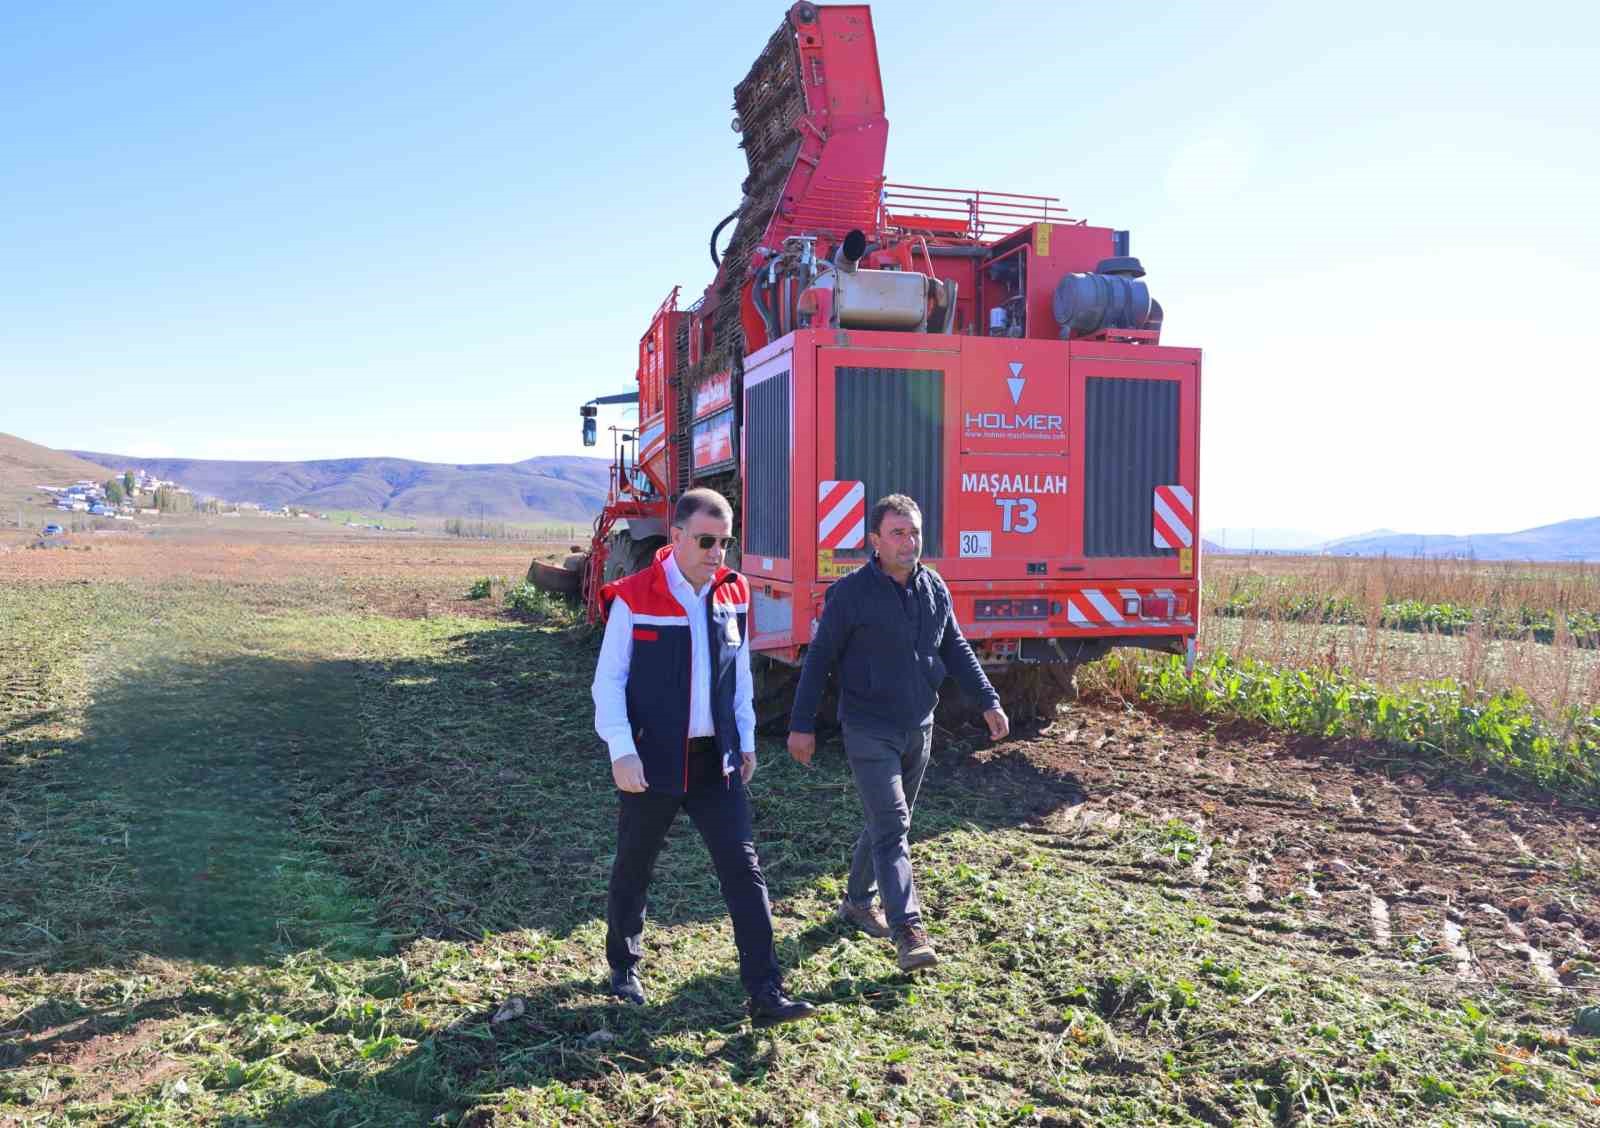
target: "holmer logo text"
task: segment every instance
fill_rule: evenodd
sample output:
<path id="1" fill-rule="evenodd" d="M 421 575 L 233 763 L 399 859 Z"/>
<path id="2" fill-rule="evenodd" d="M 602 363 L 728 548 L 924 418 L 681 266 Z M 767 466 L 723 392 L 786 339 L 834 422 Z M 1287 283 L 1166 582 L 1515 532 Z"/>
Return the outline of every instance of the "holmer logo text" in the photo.
<path id="1" fill-rule="evenodd" d="M 969 430 L 994 431 L 1029 431 L 1047 433 L 1057 433 L 1064 432 L 1063 416 L 1058 414 L 1010 414 L 1002 412 L 970 412 L 965 414 L 965 427 Z"/>

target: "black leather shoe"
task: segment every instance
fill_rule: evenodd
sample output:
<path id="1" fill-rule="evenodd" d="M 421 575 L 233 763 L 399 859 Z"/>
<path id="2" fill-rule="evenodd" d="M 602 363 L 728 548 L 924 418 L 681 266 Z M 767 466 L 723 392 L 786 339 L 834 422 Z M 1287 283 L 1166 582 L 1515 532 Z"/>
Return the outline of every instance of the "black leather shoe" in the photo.
<path id="1" fill-rule="evenodd" d="M 771 988 L 751 997 L 749 1007 L 754 1025 L 765 1026 L 795 1021 L 815 1015 L 817 1008 L 807 1001 L 791 998 L 778 988 Z"/>
<path id="2" fill-rule="evenodd" d="M 625 971 L 611 971 L 609 993 L 613 996 L 629 1003 L 642 1006 L 646 1004 L 646 997 L 640 980 L 636 972 L 631 968 Z"/>

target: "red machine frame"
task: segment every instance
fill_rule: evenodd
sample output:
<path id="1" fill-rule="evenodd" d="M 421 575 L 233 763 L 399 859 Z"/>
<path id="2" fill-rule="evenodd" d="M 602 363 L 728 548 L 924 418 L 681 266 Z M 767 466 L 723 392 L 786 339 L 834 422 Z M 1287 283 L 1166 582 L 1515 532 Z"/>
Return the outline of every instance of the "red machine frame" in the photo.
<path id="1" fill-rule="evenodd" d="M 926 561 L 948 582 L 963 629 L 988 664 L 1015 660 L 1014 641 L 1024 638 L 1172 640 L 1187 649 L 1197 633 L 1200 574 L 1198 539 L 1174 556 L 1084 557 L 1082 508 L 1069 483 L 1084 478 L 1084 447 L 1067 439 L 1063 468 L 1069 487 L 1050 526 L 1062 542 L 1058 551 L 1044 552 L 1052 573 L 1042 577 L 1026 574 L 1027 555 L 1017 555 L 998 568 L 992 561 L 963 559 L 954 541 L 960 529 L 944 528 L 943 544 L 925 546 Z M 1200 350 L 1091 340 L 1063 342 L 962 337 L 924 338 L 924 347 L 909 351 L 903 333 L 800 330 L 747 357 L 744 380 L 747 394 L 774 371 L 791 372 L 794 392 L 792 464 L 798 483 L 834 481 L 833 388 L 826 372 L 852 360 L 881 364 L 890 356 L 959 376 L 944 381 L 945 418 L 958 419 L 967 382 L 959 377 L 964 363 L 981 363 L 978 354 L 1000 352 L 1027 365 L 1067 361 L 1068 436 L 1084 434 L 1084 380 L 1111 372 L 1119 378 L 1174 380 L 1180 388 L 1179 483 L 1196 499 L 1190 529 L 1199 529 L 1199 472 Z M 832 561 L 818 546 L 819 501 L 816 490 L 793 489 L 789 517 L 793 549 L 789 558 L 744 554 L 740 565 L 759 595 L 791 605 L 785 629 L 752 614 L 751 647 L 787 664 L 799 661 L 831 580 L 857 565 Z M 944 438 L 944 498 L 962 497 L 962 475 L 976 472 L 985 452 L 965 450 L 961 429 L 948 426 Z M 1048 613 L 1043 619 L 979 619 L 975 606 L 980 599 L 1045 599 Z M 748 529 L 752 515 L 748 495 L 740 526 Z M 1143 615 L 1146 604 L 1163 606 L 1159 616 Z M 1139 599 L 1139 611 L 1128 612 L 1128 599 Z"/>
<path id="2" fill-rule="evenodd" d="M 618 436 L 608 503 L 598 518 L 583 580 L 591 618 L 600 617 L 599 588 L 616 569 L 609 550 L 618 524 L 664 536 L 673 500 L 697 482 L 717 485 L 740 497 L 740 529 L 747 533 L 762 501 L 741 489 L 752 473 L 747 435 L 751 393 L 780 368 L 789 373 L 789 555 L 765 556 L 745 548 L 740 565 L 752 582 L 751 646 L 781 664 L 799 661 L 829 583 L 860 561 L 820 542 L 819 509 L 842 498 L 855 507 L 875 501 L 836 475 L 834 375 L 841 366 L 937 372 L 942 392 L 940 543 L 927 545 L 927 559 L 949 583 L 963 628 L 989 665 L 1087 659 L 1114 643 L 1194 653 L 1201 572 L 1199 522 L 1200 352 L 1160 344 L 1160 315 L 1100 330 L 1068 329 L 1055 305 L 1064 278 L 1141 277 L 1124 233 L 1070 218 L 1055 197 L 887 182 L 882 173 L 887 129 L 872 18 L 864 5 L 819 6 L 796 2 L 734 96 L 751 171 L 733 235 L 704 296 L 684 310 L 675 286 L 654 313 L 638 347 L 639 420 L 634 434 Z M 1176 470 L 1148 498 L 1120 497 L 1124 520 L 1147 520 L 1156 551 L 1091 555 L 1087 538 L 1088 382 L 1160 381 L 1176 384 Z M 930 314 L 941 292 L 950 297 L 939 331 L 825 327 L 826 299 L 812 300 L 824 255 L 836 271 L 848 235 L 860 239 L 867 272 L 909 272 L 928 279 Z M 1057 658 L 1037 647 L 1041 639 L 1062 647 Z"/>

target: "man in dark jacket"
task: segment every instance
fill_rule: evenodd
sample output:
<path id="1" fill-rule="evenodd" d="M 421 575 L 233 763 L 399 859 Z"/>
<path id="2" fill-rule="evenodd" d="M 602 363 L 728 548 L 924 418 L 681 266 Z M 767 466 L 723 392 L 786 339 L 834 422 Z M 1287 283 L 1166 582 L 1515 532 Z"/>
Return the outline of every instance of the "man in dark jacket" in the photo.
<path id="1" fill-rule="evenodd" d="M 819 625 L 806 655 L 791 717 L 788 745 L 791 756 L 808 767 L 815 751 L 815 716 L 827 676 L 837 665 L 840 675 L 840 718 L 847 755 L 866 815 L 866 824 L 855 845 L 840 917 L 873 935 L 894 938 L 900 968 L 909 971 L 938 962 L 924 927 L 910 865 L 908 838 L 912 808 L 929 759 L 933 716 L 939 687 L 948 672 L 982 708 L 992 740 L 1001 740 L 1010 727 L 998 698 L 954 618 L 950 594 L 941 577 L 921 565 L 921 512 L 912 498 L 896 494 L 883 498 L 873 507 L 868 538 L 874 555 L 860 568 L 830 586 Z M 874 893 L 882 898 L 883 912 L 874 908 Z"/>
<path id="2" fill-rule="evenodd" d="M 814 1006 L 784 994 L 774 946 L 770 902 L 754 844 L 748 782 L 756 769 L 755 720 L 747 624 L 749 589 L 744 577 L 722 565 L 731 537 L 732 513 L 727 500 L 711 489 L 686 491 L 676 506 L 670 546 L 663 547 L 650 567 L 606 586 L 601 594 L 608 620 L 592 688 L 598 734 L 607 742 L 619 798 L 618 843 L 608 893 L 606 950 L 612 995 L 640 1005 L 646 1000 L 636 967 L 641 957 L 647 890 L 666 835 L 680 808 L 689 814 L 710 853 L 733 924 L 742 980 L 750 996 L 750 1012 L 757 1023 L 786 1022 L 812 1014 Z"/>

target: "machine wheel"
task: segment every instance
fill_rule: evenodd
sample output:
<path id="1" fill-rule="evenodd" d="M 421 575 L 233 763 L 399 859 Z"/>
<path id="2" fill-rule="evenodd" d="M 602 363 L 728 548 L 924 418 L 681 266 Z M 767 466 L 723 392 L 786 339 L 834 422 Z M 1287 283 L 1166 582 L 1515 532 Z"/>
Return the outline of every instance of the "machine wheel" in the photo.
<path id="1" fill-rule="evenodd" d="M 752 666 L 754 697 L 758 735 L 786 736 L 801 671 L 799 667 L 790 666 L 759 654 L 752 654 Z M 838 715 L 839 703 L 835 678 L 829 677 L 817 708 L 816 732 L 820 741 L 838 731 Z"/>
<path id="2" fill-rule="evenodd" d="M 666 538 L 660 537 L 650 537 L 632 544 L 632 552 L 630 574 L 645 570 L 653 563 L 654 556 L 661 546 L 666 543 Z"/>
<path id="3" fill-rule="evenodd" d="M 602 583 L 609 584 L 631 573 L 635 546 L 628 531 L 623 530 L 612 533 L 606 540 L 607 553 L 603 568 Z"/>
<path id="4" fill-rule="evenodd" d="M 1061 706 L 1077 699 L 1076 673 L 1079 662 L 1014 665 L 991 680 L 1014 727 L 1046 727 L 1056 719 Z"/>
<path id="5" fill-rule="evenodd" d="M 607 553 L 602 582 L 609 583 L 647 568 L 652 562 L 655 553 L 666 540 L 661 537 L 649 537 L 636 542 L 628 530 L 621 530 L 611 534 L 607 541 Z"/>
<path id="6" fill-rule="evenodd" d="M 762 654 L 755 654 L 751 657 L 757 730 L 760 735 L 781 735 L 786 733 L 795 689 L 798 685 L 799 669 L 774 660 Z"/>

